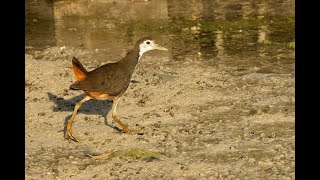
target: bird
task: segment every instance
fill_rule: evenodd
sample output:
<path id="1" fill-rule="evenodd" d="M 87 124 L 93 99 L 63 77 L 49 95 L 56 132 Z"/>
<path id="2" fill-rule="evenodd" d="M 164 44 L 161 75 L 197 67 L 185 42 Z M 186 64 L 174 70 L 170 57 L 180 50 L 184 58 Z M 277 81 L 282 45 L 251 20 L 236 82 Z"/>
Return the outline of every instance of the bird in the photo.
<path id="1" fill-rule="evenodd" d="M 136 130 L 130 129 L 121 122 L 117 115 L 117 107 L 120 99 L 125 92 L 129 86 L 133 72 L 138 62 L 141 58 L 144 53 L 153 50 L 157 50 L 168 51 L 167 49 L 155 43 L 155 41 L 150 37 L 143 37 L 137 41 L 134 47 L 128 52 L 124 58 L 116 62 L 110 63 L 105 64 L 91 71 L 87 71 L 78 59 L 75 57 L 72 58 L 72 67 L 75 77 L 76 81 L 70 85 L 70 90 L 81 90 L 87 95 L 75 105 L 72 115 L 68 123 L 65 124 L 66 131 L 65 132 L 65 139 L 74 141 L 79 142 L 79 141 L 75 136 L 72 127 L 74 120 L 78 110 L 84 102 L 92 99 L 97 100 L 112 100 L 112 119 L 120 125 L 123 133 L 141 133 L 141 130 Z"/>

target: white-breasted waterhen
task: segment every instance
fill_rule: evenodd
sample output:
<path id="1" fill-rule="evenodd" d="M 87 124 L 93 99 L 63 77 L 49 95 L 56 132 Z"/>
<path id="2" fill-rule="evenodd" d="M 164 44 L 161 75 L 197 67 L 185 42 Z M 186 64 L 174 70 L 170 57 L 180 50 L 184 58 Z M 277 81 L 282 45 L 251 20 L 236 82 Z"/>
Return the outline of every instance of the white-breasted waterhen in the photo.
<path id="1" fill-rule="evenodd" d="M 71 85 L 69 89 L 76 90 L 82 90 L 86 93 L 86 97 L 85 97 L 76 104 L 70 121 L 66 124 L 66 128 L 65 139 L 71 139 L 78 142 L 72 130 L 72 126 L 73 122 L 78 110 L 85 101 L 92 99 L 103 100 L 108 99 L 113 101 L 112 108 L 112 116 L 113 120 L 117 122 L 122 128 L 122 132 L 127 133 L 140 133 L 140 130 L 132 130 L 123 124 L 116 115 L 116 110 L 120 97 L 124 94 L 128 87 L 130 83 L 131 77 L 137 64 L 139 60 L 145 52 L 152 50 L 163 50 L 167 51 L 167 49 L 155 43 L 153 39 L 149 37 L 144 37 L 137 41 L 137 42 L 132 50 L 128 52 L 126 56 L 121 60 L 114 63 L 109 63 L 101 66 L 89 72 L 85 69 L 78 59 L 73 56 L 72 63 L 72 67 L 76 78 L 76 82 Z"/>

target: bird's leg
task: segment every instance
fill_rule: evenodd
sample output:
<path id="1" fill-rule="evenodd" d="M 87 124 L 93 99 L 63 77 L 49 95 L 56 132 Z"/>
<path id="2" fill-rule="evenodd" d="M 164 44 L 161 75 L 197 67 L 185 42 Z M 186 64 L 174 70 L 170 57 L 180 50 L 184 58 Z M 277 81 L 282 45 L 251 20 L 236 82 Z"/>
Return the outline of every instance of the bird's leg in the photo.
<path id="1" fill-rule="evenodd" d="M 124 130 L 121 130 L 125 133 L 141 133 L 141 130 L 132 130 L 128 129 L 128 127 L 124 125 L 116 115 L 116 110 L 119 100 L 119 98 L 115 98 L 113 101 L 112 107 L 113 111 L 112 112 L 112 116 L 113 120 L 117 122 L 122 128 Z"/>
<path id="2" fill-rule="evenodd" d="M 66 127 L 65 139 L 69 139 L 69 134 L 73 140 L 77 142 L 78 142 L 78 141 L 74 134 L 72 130 L 72 126 L 73 122 L 78 110 L 84 102 L 92 98 L 88 96 L 86 96 L 86 97 L 82 99 L 82 100 L 77 103 L 75 107 L 71 118 L 68 124 L 65 125 Z"/>

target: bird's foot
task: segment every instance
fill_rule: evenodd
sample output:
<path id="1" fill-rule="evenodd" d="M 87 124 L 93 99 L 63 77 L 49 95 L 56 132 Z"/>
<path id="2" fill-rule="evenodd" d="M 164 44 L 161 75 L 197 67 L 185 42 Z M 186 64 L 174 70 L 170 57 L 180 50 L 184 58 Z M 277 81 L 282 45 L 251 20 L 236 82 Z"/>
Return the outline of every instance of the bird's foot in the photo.
<path id="1" fill-rule="evenodd" d="M 75 136 L 72 130 L 72 126 L 69 124 L 65 124 L 66 129 L 65 138 L 65 139 L 70 140 L 72 140 L 76 142 L 80 142 L 79 141 Z"/>
<path id="2" fill-rule="evenodd" d="M 128 127 L 121 122 L 119 118 L 115 115 L 113 113 L 112 117 L 114 120 L 115 121 L 123 128 L 122 132 L 125 133 L 133 133 L 141 135 L 143 134 L 142 130 L 138 130 L 128 129 Z"/>
<path id="3" fill-rule="evenodd" d="M 142 130 L 137 130 L 125 128 L 125 129 L 122 130 L 123 133 L 133 133 L 141 135 L 145 133 L 142 132 Z"/>

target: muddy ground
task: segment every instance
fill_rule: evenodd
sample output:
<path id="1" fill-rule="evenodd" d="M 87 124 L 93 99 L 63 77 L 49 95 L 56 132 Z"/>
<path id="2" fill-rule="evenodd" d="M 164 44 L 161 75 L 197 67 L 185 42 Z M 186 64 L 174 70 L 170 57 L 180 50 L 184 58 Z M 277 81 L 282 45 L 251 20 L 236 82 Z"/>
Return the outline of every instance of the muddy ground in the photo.
<path id="1" fill-rule="evenodd" d="M 145 54 L 137 66 L 128 90 L 121 99 L 117 109 L 119 118 L 132 129 L 142 129 L 145 135 L 127 134 L 119 133 L 119 126 L 111 119 L 111 102 L 91 100 L 83 104 L 76 117 L 73 129 L 80 143 L 64 140 L 64 123 L 69 119 L 75 104 L 85 95 L 80 91 L 69 90 L 70 84 L 75 80 L 71 67 L 71 57 L 75 56 L 84 59 L 94 58 L 93 54 L 68 48 L 62 49 L 54 47 L 31 54 L 26 54 L 26 95 L 25 104 L 26 108 L 25 121 L 26 134 L 25 167 L 26 179 L 294 179 L 295 144 L 294 121 L 295 104 L 294 87 L 294 71 L 290 74 L 270 74 L 256 73 L 259 68 L 253 67 L 245 73 L 234 73 L 237 67 L 224 65 L 207 66 L 198 61 L 187 60 L 176 64 L 164 53 L 156 58 Z M 83 65 L 90 69 L 102 65 L 88 61 Z"/>

